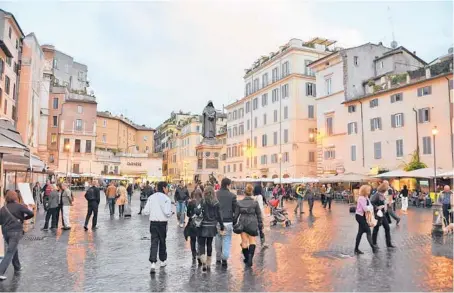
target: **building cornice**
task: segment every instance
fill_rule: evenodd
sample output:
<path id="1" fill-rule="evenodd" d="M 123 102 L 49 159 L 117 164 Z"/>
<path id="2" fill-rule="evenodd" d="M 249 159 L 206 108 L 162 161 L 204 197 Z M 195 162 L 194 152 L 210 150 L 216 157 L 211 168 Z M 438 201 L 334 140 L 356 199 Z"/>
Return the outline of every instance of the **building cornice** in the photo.
<path id="1" fill-rule="evenodd" d="M 341 93 L 344 93 L 344 89 L 343 89 L 339 91 L 326 96 L 320 97 L 318 97 L 314 100 L 320 100 L 332 97 L 333 96 L 337 95 Z"/>

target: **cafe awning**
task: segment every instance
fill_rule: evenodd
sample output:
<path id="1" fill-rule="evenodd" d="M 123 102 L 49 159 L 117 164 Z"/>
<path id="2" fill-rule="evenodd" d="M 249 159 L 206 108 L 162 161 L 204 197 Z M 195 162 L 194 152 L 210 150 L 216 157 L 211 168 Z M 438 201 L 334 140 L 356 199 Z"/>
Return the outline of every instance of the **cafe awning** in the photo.
<path id="1" fill-rule="evenodd" d="M 433 178 L 435 177 L 435 173 L 434 168 L 421 168 L 423 169 L 419 169 L 412 171 L 408 172 L 406 176 L 404 177 L 417 178 Z M 440 174 L 447 172 L 445 170 L 439 169 L 437 167 L 437 178 L 439 173 Z"/>
<path id="2" fill-rule="evenodd" d="M 380 175 L 373 176 L 376 178 L 394 178 L 409 177 L 407 172 L 403 170 L 395 170 L 391 171 L 379 174 Z"/>
<path id="3" fill-rule="evenodd" d="M 344 173 L 338 175 L 324 178 L 320 178 L 319 181 L 321 183 L 337 183 L 360 182 L 365 182 L 374 181 L 378 180 L 366 175 L 355 173 Z"/>

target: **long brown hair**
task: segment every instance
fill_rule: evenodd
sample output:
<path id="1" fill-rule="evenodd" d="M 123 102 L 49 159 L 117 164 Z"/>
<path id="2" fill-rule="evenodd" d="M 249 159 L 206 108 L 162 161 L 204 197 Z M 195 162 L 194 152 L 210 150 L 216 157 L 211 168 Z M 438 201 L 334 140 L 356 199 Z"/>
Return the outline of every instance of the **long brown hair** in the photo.
<path id="1" fill-rule="evenodd" d="M 253 188 L 252 184 L 247 184 L 245 190 L 245 195 L 248 196 L 252 196 L 253 192 Z"/>
<path id="2" fill-rule="evenodd" d="M 204 200 L 207 203 L 211 205 L 213 205 L 217 203 L 218 202 L 214 188 L 211 186 L 207 186 L 204 190 L 203 194 Z"/>

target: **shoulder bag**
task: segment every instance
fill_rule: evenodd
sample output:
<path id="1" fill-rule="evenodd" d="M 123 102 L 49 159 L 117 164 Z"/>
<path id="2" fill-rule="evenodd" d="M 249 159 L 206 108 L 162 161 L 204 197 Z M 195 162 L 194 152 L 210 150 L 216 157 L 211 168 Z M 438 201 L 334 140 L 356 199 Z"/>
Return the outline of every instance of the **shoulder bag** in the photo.
<path id="1" fill-rule="evenodd" d="M 243 224 L 241 221 L 241 213 L 238 218 L 236 223 L 233 226 L 233 232 L 236 234 L 240 234 L 242 233 L 244 229 Z"/>

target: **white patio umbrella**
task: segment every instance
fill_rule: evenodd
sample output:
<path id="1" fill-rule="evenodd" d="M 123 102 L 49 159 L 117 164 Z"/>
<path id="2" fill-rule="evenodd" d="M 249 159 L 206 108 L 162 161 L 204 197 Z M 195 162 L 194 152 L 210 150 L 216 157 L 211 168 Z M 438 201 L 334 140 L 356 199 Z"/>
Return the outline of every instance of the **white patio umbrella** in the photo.
<path id="1" fill-rule="evenodd" d="M 454 170 L 452 171 L 450 171 L 439 174 L 437 174 L 437 177 L 450 177 L 450 178 L 454 177 Z"/>
<path id="2" fill-rule="evenodd" d="M 419 169 L 412 171 L 406 173 L 408 174 L 404 177 L 417 178 L 433 178 L 435 174 L 434 169 L 435 168 L 421 168 L 423 169 Z M 440 174 L 447 172 L 446 171 L 438 168 L 437 168 L 437 178 L 439 173 Z"/>
<path id="3" fill-rule="evenodd" d="M 376 178 L 394 178 L 407 177 L 408 172 L 407 172 L 403 170 L 395 170 L 387 172 L 374 176 Z"/>

